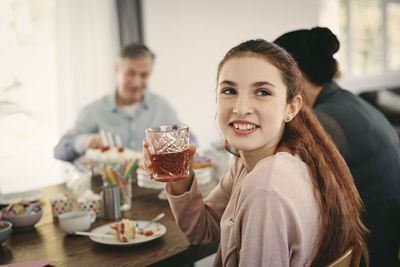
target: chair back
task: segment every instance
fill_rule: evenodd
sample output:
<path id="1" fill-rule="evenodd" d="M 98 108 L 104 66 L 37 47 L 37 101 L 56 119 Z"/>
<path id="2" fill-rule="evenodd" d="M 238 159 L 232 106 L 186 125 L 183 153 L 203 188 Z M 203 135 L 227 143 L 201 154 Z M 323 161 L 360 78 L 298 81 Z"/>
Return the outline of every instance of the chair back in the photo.
<path id="1" fill-rule="evenodd" d="M 361 255 L 358 255 L 354 254 L 352 248 L 350 248 L 342 255 L 336 260 L 332 263 L 326 266 L 329 267 L 359 267 Z"/>

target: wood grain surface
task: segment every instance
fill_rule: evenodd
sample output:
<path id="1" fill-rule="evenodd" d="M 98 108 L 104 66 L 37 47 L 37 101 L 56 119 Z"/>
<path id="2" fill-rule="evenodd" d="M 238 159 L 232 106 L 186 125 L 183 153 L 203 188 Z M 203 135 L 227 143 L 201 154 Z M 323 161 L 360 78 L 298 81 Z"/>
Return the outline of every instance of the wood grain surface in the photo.
<path id="1" fill-rule="evenodd" d="M 33 230 L 21 232 L 13 231 L 8 239 L 0 248 L 0 264 L 6 264 L 45 260 L 55 260 L 54 266 L 177 266 L 186 266 L 215 252 L 218 247 L 218 241 L 207 245 L 192 246 L 177 226 L 167 201 L 158 199 L 159 190 L 145 189 L 133 185 L 133 200 L 131 209 L 122 213 L 122 217 L 137 220 L 149 220 L 164 211 L 166 216 L 159 221 L 166 226 L 167 232 L 164 236 L 150 242 L 131 246 L 109 246 L 96 243 L 84 236 L 67 235 L 60 229 L 58 221 L 53 219 L 50 199 L 61 192 L 67 192 L 65 185 L 57 185 L 38 190 L 47 194 L 41 201 L 43 209 L 43 216 Z M 91 229 L 114 221 L 104 220 L 99 218 L 92 224 Z M 93 177 L 92 184 L 93 191 L 99 192 L 99 177 Z"/>

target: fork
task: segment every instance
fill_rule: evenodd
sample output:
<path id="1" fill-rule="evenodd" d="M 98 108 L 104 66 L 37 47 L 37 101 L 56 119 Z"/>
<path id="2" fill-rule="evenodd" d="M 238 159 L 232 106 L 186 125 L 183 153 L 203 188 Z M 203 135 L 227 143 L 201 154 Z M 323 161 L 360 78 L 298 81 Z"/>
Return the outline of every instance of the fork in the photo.
<path id="1" fill-rule="evenodd" d="M 165 216 L 165 212 L 161 213 L 154 218 L 143 226 L 139 228 L 140 227 L 136 228 L 136 230 L 138 233 L 139 234 L 143 234 L 145 229 L 151 225 Z"/>

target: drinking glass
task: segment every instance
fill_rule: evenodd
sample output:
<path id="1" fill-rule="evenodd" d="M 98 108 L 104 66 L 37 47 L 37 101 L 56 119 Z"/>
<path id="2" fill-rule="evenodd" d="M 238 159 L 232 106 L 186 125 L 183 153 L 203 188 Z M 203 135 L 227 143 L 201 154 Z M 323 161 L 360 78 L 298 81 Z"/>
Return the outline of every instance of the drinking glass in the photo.
<path id="1" fill-rule="evenodd" d="M 153 169 L 153 178 L 157 181 L 164 182 L 181 180 L 189 177 L 189 162 L 190 158 L 189 147 L 189 127 L 185 125 L 161 125 L 163 126 L 150 127 L 145 130 L 147 140 Z"/>

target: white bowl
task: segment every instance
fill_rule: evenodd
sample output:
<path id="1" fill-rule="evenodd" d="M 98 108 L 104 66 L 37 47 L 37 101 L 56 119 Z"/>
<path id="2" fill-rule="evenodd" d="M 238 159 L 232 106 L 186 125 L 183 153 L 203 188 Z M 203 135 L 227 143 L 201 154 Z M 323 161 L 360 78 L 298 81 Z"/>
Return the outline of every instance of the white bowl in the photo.
<path id="1" fill-rule="evenodd" d="M 3 220 L 8 221 L 12 223 L 14 229 L 18 231 L 21 230 L 26 230 L 33 229 L 34 225 L 41 219 L 42 215 L 42 210 L 40 210 L 40 211 L 34 214 L 24 215 L 7 215 L 3 214 L 2 217 Z"/>
<path id="2" fill-rule="evenodd" d="M 72 234 L 78 231 L 88 231 L 91 225 L 96 219 L 96 215 L 94 212 L 76 211 L 70 211 L 59 215 L 59 220 L 60 226 L 63 231 L 68 234 Z"/>

